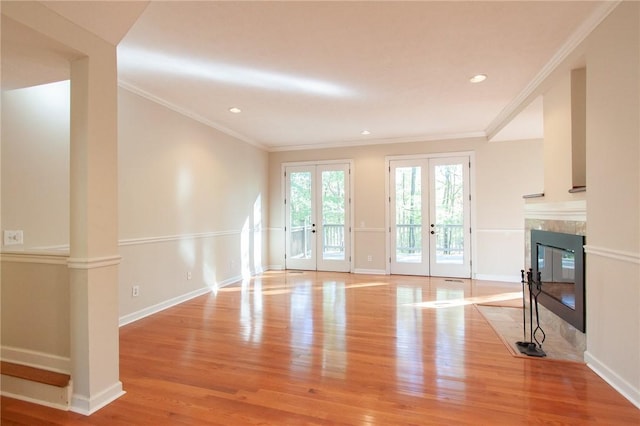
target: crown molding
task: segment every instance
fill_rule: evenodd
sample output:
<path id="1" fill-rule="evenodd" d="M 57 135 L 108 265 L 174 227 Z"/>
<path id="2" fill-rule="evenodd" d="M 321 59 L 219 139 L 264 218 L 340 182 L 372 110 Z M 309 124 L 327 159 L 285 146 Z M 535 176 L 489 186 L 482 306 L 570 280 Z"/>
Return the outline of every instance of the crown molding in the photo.
<path id="1" fill-rule="evenodd" d="M 560 48 L 551 59 L 538 73 L 533 79 L 496 117 L 489 125 L 485 131 L 486 136 L 490 140 L 516 116 L 526 106 L 526 102 L 533 96 L 542 84 L 569 56 L 617 6 L 621 3 L 622 0 L 616 0 L 612 1 L 605 1 L 596 9 L 590 17 L 581 24 L 578 28 Z"/>
<path id="2" fill-rule="evenodd" d="M 171 110 L 221 132 L 229 136 L 233 137 L 253 146 L 265 150 L 269 149 L 264 145 L 259 143 L 248 137 L 219 124 L 205 118 L 188 110 L 162 98 L 148 92 L 131 83 L 119 79 L 118 84 L 119 87 L 153 102 L 163 106 Z"/>
<path id="3" fill-rule="evenodd" d="M 341 142 L 336 142 L 313 144 L 295 145 L 275 146 L 271 146 L 266 149 L 270 152 L 276 152 L 321 149 L 344 148 L 362 146 L 383 145 L 388 144 L 411 143 L 439 141 L 451 140 L 474 139 L 481 139 L 486 142 L 486 133 L 482 131 L 471 132 L 444 134 L 436 134 L 410 137 L 392 138 L 388 138 L 361 140 L 349 140 Z"/>

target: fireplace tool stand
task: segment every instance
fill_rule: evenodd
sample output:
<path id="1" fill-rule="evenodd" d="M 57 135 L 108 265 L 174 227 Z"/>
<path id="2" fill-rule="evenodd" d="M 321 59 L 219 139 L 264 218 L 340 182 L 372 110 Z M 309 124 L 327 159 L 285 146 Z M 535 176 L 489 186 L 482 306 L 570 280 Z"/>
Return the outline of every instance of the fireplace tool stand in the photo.
<path id="1" fill-rule="evenodd" d="M 539 357 L 545 357 L 546 355 L 542 348 L 542 344 L 546 338 L 546 334 L 540 325 L 538 305 L 538 296 L 541 292 L 542 281 L 540 272 L 538 272 L 535 281 L 533 278 L 533 273 L 531 268 L 526 274 L 526 282 L 525 279 L 525 271 L 521 269 L 522 299 L 523 323 L 523 340 L 516 342 L 516 346 L 521 353 L 528 356 Z M 526 330 L 527 328 L 526 314 L 525 289 L 525 281 L 527 285 L 529 296 L 529 341 L 526 340 L 527 336 Z M 534 330 L 533 313 L 535 306 L 535 328 Z"/>

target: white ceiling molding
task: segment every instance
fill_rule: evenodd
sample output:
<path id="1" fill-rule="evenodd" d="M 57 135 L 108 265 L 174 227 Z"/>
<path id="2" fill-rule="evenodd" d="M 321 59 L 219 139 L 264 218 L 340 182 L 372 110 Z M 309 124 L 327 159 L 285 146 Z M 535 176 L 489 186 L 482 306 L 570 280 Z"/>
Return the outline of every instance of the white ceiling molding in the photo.
<path id="1" fill-rule="evenodd" d="M 118 80 L 118 86 L 132 93 L 142 97 L 148 100 L 161 105 L 180 114 L 192 119 L 221 132 L 247 143 L 267 151 L 267 147 L 239 133 L 218 124 L 171 102 L 143 90 L 122 80 Z"/>
<path id="2" fill-rule="evenodd" d="M 519 112 L 526 108 L 531 101 L 542 93 L 537 93 L 541 85 L 574 51 L 588 36 L 619 4 L 623 0 L 615 0 L 602 3 L 598 7 L 589 18 L 582 23 L 567 41 L 516 98 L 513 99 L 489 125 L 485 131 L 488 139 L 492 140 L 498 132 L 517 116 Z"/>
<path id="3" fill-rule="evenodd" d="M 346 148 L 350 147 L 380 145 L 390 144 L 426 142 L 454 140 L 479 139 L 483 141 L 487 140 L 484 132 L 478 132 L 456 133 L 447 134 L 418 136 L 419 137 L 393 138 L 386 138 L 359 140 L 350 140 L 338 143 L 315 144 L 301 145 L 273 146 L 268 149 L 269 152 L 292 151 L 318 149 Z"/>

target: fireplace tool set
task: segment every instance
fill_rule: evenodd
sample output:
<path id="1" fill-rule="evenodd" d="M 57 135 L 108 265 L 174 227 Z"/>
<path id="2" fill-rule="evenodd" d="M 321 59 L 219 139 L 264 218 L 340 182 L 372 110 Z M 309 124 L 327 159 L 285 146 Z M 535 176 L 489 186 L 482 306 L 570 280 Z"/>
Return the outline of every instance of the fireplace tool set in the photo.
<path id="1" fill-rule="evenodd" d="M 516 346 L 521 353 L 528 356 L 539 357 L 545 357 L 546 353 L 542 350 L 542 345 L 546 337 L 546 335 L 540 324 L 538 305 L 538 296 L 541 292 L 542 284 L 541 277 L 541 273 L 538 271 L 534 280 L 532 269 L 529 269 L 526 273 L 526 282 L 525 279 L 525 271 L 521 270 L 523 324 L 523 341 L 516 342 Z M 529 296 L 529 340 L 527 341 L 527 335 L 526 331 L 527 327 L 526 314 L 525 283 L 527 284 Z M 533 310 L 535 309 L 535 330 L 534 327 Z"/>

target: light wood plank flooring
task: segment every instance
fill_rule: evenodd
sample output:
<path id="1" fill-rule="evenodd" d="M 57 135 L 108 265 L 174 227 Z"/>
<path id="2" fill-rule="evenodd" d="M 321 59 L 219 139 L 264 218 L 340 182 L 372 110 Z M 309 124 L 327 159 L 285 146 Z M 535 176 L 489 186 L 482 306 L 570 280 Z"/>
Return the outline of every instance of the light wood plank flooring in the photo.
<path id="1" fill-rule="evenodd" d="M 120 332 L 121 376 L 127 394 L 88 418 L 2 397 L 2 424 L 107 425 L 437 425 L 594 424 L 619 425 L 640 424 L 640 411 L 583 364 L 513 357 L 470 300 L 520 291 L 519 284 L 511 284 L 397 276 L 375 276 L 329 273 L 270 272 L 244 283 L 230 286 L 123 327 Z"/>

